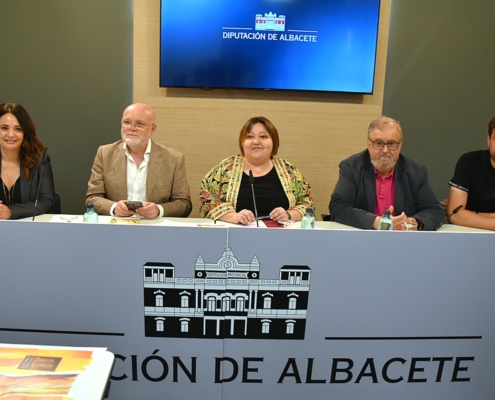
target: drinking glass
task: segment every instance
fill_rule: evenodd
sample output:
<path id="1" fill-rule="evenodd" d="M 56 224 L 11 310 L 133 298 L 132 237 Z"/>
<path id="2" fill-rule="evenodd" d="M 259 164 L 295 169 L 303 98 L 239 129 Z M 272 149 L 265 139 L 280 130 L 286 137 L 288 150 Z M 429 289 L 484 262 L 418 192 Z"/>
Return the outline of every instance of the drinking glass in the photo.
<path id="1" fill-rule="evenodd" d="M 284 228 L 286 228 L 290 225 L 295 222 L 295 221 L 287 219 L 282 219 L 284 220 L 279 220 L 278 223 L 283 225 Z"/>
<path id="2" fill-rule="evenodd" d="M 417 226 L 418 226 L 416 222 L 408 221 L 404 221 L 406 222 L 401 223 L 401 230 L 406 231 L 417 231 Z"/>

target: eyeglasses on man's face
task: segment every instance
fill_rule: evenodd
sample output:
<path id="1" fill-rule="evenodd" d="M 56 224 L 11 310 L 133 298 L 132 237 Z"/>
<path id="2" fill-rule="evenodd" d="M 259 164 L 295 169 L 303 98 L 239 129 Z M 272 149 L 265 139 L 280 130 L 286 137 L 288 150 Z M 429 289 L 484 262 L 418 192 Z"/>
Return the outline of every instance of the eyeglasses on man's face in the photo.
<path id="1" fill-rule="evenodd" d="M 122 119 L 122 125 L 127 128 L 130 128 L 134 126 L 138 130 L 144 130 L 149 126 L 154 124 L 145 124 L 144 122 L 138 121 L 136 122 L 128 119 L 124 119 L 123 121 Z"/>
<path id="2" fill-rule="evenodd" d="M 398 149 L 400 144 L 400 140 L 399 142 L 395 141 L 383 142 L 382 140 L 378 140 L 372 141 L 374 140 L 369 139 L 373 146 L 376 150 L 382 150 L 386 145 L 390 151 L 394 151 Z"/>

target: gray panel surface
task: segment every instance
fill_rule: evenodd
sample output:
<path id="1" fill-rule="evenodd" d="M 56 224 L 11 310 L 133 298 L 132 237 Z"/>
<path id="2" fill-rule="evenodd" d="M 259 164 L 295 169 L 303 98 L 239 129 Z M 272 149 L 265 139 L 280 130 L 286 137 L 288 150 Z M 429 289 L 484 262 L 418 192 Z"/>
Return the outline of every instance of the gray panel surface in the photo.
<path id="1" fill-rule="evenodd" d="M 492 245 L 494 236 L 490 233 L 371 232 L 359 231 L 259 229 L 109 225 L 1 221 L 0 342 L 82 346 L 105 346 L 117 355 L 110 399 L 164 398 L 187 399 L 193 396 L 210 399 L 283 398 L 381 399 L 488 399 L 494 392 L 495 319 L 493 313 L 495 305 Z M 240 266 L 259 261 L 259 280 L 249 282 L 271 287 L 271 294 L 304 297 L 296 282 L 290 291 L 280 272 L 298 267 L 310 273 L 307 310 L 295 310 L 305 323 L 304 339 L 258 339 L 250 329 L 245 338 L 223 338 L 145 337 L 145 317 L 143 268 L 146 263 L 171 264 L 176 271 L 172 281 L 176 288 L 199 283 L 194 278 L 197 259 L 213 265 L 221 260 L 226 247 L 230 249 Z M 243 279 L 227 283 L 226 292 L 243 291 Z M 204 281 L 205 293 L 214 285 L 221 286 L 220 278 L 213 283 Z M 166 288 L 164 305 L 173 292 Z M 165 318 L 165 329 L 172 319 L 168 314 Z M 196 312 L 194 318 L 208 315 Z M 390 380 L 404 378 L 396 383 L 386 381 Z"/>

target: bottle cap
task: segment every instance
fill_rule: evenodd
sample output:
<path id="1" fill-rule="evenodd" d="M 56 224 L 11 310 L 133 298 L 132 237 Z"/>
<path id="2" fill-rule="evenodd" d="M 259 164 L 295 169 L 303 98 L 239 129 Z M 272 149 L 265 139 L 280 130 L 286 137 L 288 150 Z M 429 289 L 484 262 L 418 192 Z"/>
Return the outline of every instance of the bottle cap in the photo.
<path id="1" fill-rule="evenodd" d="M 306 213 L 313 213 L 313 212 L 312 208 L 308 207 L 307 209 L 306 207 Z"/>
<path id="2" fill-rule="evenodd" d="M 389 211 L 388 209 L 384 211 L 384 216 L 389 217 L 390 217 L 390 209 Z"/>

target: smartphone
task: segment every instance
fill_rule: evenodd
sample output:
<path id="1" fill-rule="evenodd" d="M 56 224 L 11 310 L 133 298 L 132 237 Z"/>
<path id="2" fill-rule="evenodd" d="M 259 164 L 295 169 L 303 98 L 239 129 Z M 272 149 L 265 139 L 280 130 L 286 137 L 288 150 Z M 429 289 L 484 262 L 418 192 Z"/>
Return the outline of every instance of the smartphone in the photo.
<path id="1" fill-rule="evenodd" d="M 143 206 L 142 202 L 140 201 L 126 201 L 125 203 L 129 210 L 135 210 Z"/>

